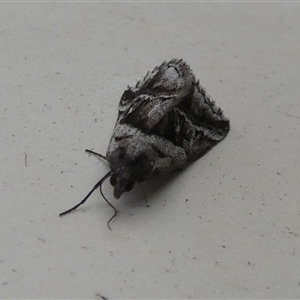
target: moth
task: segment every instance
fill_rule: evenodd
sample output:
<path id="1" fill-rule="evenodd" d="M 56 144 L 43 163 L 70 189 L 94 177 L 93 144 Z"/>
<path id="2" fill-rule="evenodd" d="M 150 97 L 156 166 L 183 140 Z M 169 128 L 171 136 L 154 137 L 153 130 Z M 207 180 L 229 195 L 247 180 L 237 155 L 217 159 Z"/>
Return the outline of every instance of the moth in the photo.
<path id="1" fill-rule="evenodd" d="M 110 171 L 100 180 L 83 200 L 72 208 L 60 214 L 62 216 L 74 210 L 84 203 L 98 187 L 105 201 L 114 209 L 114 214 L 107 224 L 110 229 L 109 224 L 118 212 L 113 205 L 104 197 L 102 190 L 102 183 L 110 177 L 110 182 L 114 189 L 114 197 L 118 199 L 125 192 L 131 191 L 136 184 L 156 175 L 182 169 L 202 156 L 215 145 L 226 137 L 230 129 L 230 120 L 224 116 L 222 111 L 209 96 L 194 75 L 190 67 L 181 59 L 173 59 L 168 62 L 164 62 L 147 75 L 133 87 L 128 87 L 124 92 L 119 103 L 117 121 L 111 137 L 106 156 L 97 153 L 90 150 L 85 151 L 99 156 L 109 163 Z"/>

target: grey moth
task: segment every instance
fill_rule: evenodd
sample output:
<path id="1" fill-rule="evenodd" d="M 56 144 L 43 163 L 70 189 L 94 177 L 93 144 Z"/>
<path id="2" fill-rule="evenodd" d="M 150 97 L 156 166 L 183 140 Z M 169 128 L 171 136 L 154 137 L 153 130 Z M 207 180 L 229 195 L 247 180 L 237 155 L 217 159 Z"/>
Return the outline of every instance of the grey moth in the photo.
<path id="1" fill-rule="evenodd" d="M 128 87 L 123 94 L 119 103 L 117 121 L 105 156 L 89 150 L 85 151 L 99 156 L 108 162 L 111 170 L 100 180 L 83 200 L 72 208 L 60 214 L 62 216 L 74 210 L 85 202 L 94 191 L 99 188 L 104 199 L 114 210 L 114 214 L 108 222 L 108 228 L 110 221 L 116 216 L 117 211 L 114 207 L 104 196 L 101 188 L 104 181 L 109 178 L 111 184 L 114 188 L 114 195 L 117 199 L 125 192 L 132 190 L 135 184 L 156 175 L 182 169 L 190 163 L 200 158 L 215 145 L 227 136 L 230 128 L 230 121 L 224 115 L 221 109 L 216 106 L 194 75 L 189 66 L 181 59 L 173 59 L 168 62 L 164 62 L 147 75 L 133 87 Z"/>

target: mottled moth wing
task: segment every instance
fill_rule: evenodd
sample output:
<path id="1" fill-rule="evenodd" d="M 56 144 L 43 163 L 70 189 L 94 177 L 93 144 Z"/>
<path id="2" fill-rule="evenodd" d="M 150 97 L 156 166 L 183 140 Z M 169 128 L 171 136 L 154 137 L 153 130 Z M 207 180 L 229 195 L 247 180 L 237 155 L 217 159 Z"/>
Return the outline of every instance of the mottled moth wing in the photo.
<path id="1" fill-rule="evenodd" d="M 133 188 L 134 184 L 149 178 L 159 173 L 164 173 L 183 168 L 189 163 L 199 158 L 226 136 L 229 130 L 229 121 L 218 107 L 211 100 L 194 76 L 189 66 L 181 60 L 174 59 L 169 62 L 165 62 L 151 72 L 148 72 L 142 81 L 137 83 L 135 87 L 130 87 L 123 93 L 119 105 L 119 115 L 107 150 L 106 157 L 112 170 L 111 183 L 114 187 L 114 194 L 117 199 L 124 191 L 128 191 Z"/>
<path id="2" fill-rule="evenodd" d="M 124 92 L 119 105 L 119 115 L 118 122 L 121 124 L 128 124 L 148 135 L 156 135 L 170 142 L 175 146 L 182 148 L 186 154 L 186 163 L 191 162 L 201 157 L 217 143 L 223 139 L 227 134 L 230 128 L 229 121 L 223 114 L 222 110 L 215 105 L 199 82 L 195 80 L 195 77 L 189 66 L 182 60 L 173 59 L 169 62 L 164 62 L 161 66 L 157 67 L 150 73 L 148 72 L 144 79 L 131 89 L 130 87 Z"/>
<path id="3" fill-rule="evenodd" d="M 157 125 L 161 120 L 166 118 L 171 111 L 191 93 L 192 83 L 194 77 L 188 65 L 187 65 L 181 60 L 173 60 L 168 63 L 164 62 L 161 66 L 155 68 L 152 72 L 147 73 L 142 82 L 138 82 L 134 88 L 129 88 L 124 93 L 120 102 L 119 111 L 123 113 L 119 123 L 125 123 L 141 129 L 145 132 L 150 133 L 155 125 Z"/>

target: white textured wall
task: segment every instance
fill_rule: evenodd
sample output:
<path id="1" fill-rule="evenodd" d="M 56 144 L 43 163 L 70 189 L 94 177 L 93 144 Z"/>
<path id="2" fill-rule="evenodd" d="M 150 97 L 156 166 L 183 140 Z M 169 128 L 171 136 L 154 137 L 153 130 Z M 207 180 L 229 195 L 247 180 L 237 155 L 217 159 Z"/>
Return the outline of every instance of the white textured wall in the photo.
<path id="1" fill-rule="evenodd" d="M 97 298 L 97 293 L 108 298 L 300 298 L 300 171 L 300 103 L 300 58 L 300 3 L 56 3 L 52 2 L 4 3 L 0 5 L 0 128 L 1 162 L 0 185 L 1 193 L 0 214 L 0 298 Z M 147 70 L 172 57 L 185 59 L 208 92 L 231 119 L 231 130 L 227 138 L 201 159 L 182 172 L 143 184 L 150 207 L 146 207 L 142 191 L 138 188 L 118 201 L 113 201 L 112 190 L 107 181 L 103 191 L 121 212 L 111 225 L 114 231 L 108 231 L 106 223 L 113 213 L 97 192 L 82 208 L 63 218 L 57 217 L 59 213 L 80 201 L 108 169 L 104 163 L 83 153 L 86 147 L 105 154 L 116 118 L 118 102 L 125 88 L 144 76 Z"/>

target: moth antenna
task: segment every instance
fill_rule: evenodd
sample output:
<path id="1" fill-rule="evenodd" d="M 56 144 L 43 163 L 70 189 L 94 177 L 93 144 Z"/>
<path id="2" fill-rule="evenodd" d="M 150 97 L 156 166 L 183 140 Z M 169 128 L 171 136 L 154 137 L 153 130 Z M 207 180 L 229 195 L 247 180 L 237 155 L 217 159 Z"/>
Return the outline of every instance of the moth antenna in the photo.
<path id="1" fill-rule="evenodd" d="M 145 192 L 142 185 L 138 182 L 137 183 L 138 185 L 142 191 L 143 195 L 145 199 L 146 204 L 148 204 L 148 200 L 146 196 Z"/>
<path id="2" fill-rule="evenodd" d="M 96 156 L 100 157 L 106 161 L 107 161 L 106 156 L 105 156 L 101 154 L 88 149 L 85 149 L 85 153 L 86 152 L 90 154 L 92 154 Z"/>
<path id="3" fill-rule="evenodd" d="M 59 216 L 62 216 L 67 214 L 74 210 L 76 210 L 79 206 L 83 205 L 92 194 L 97 188 L 102 186 L 102 184 L 107 178 L 111 176 L 112 172 L 113 171 L 109 171 L 93 188 L 83 200 L 79 203 L 70 209 L 64 212 L 59 214 Z M 106 199 L 105 200 L 108 202 Z"/>
<path id="4" fill-rule="evenodd" d="M 117 210 L 107 199 L 104 195 L 102 189 L 102 185 L 104 181 L 104 179 L 99 185 L 99 189 L 102 196 L 107 203 L 114 209 L 114 213 L 112 217 L 111 217 L 107 223 L 108 228 L 112 231 L 112 230 L 109 224 L 110 224 L 110 223 L 116 216 L 118 211 Z M 107 177 L 110 177 L 112 173 L 112 171 L 110 171 L 105 177 L 108 175 L 110 175 Z"/>

